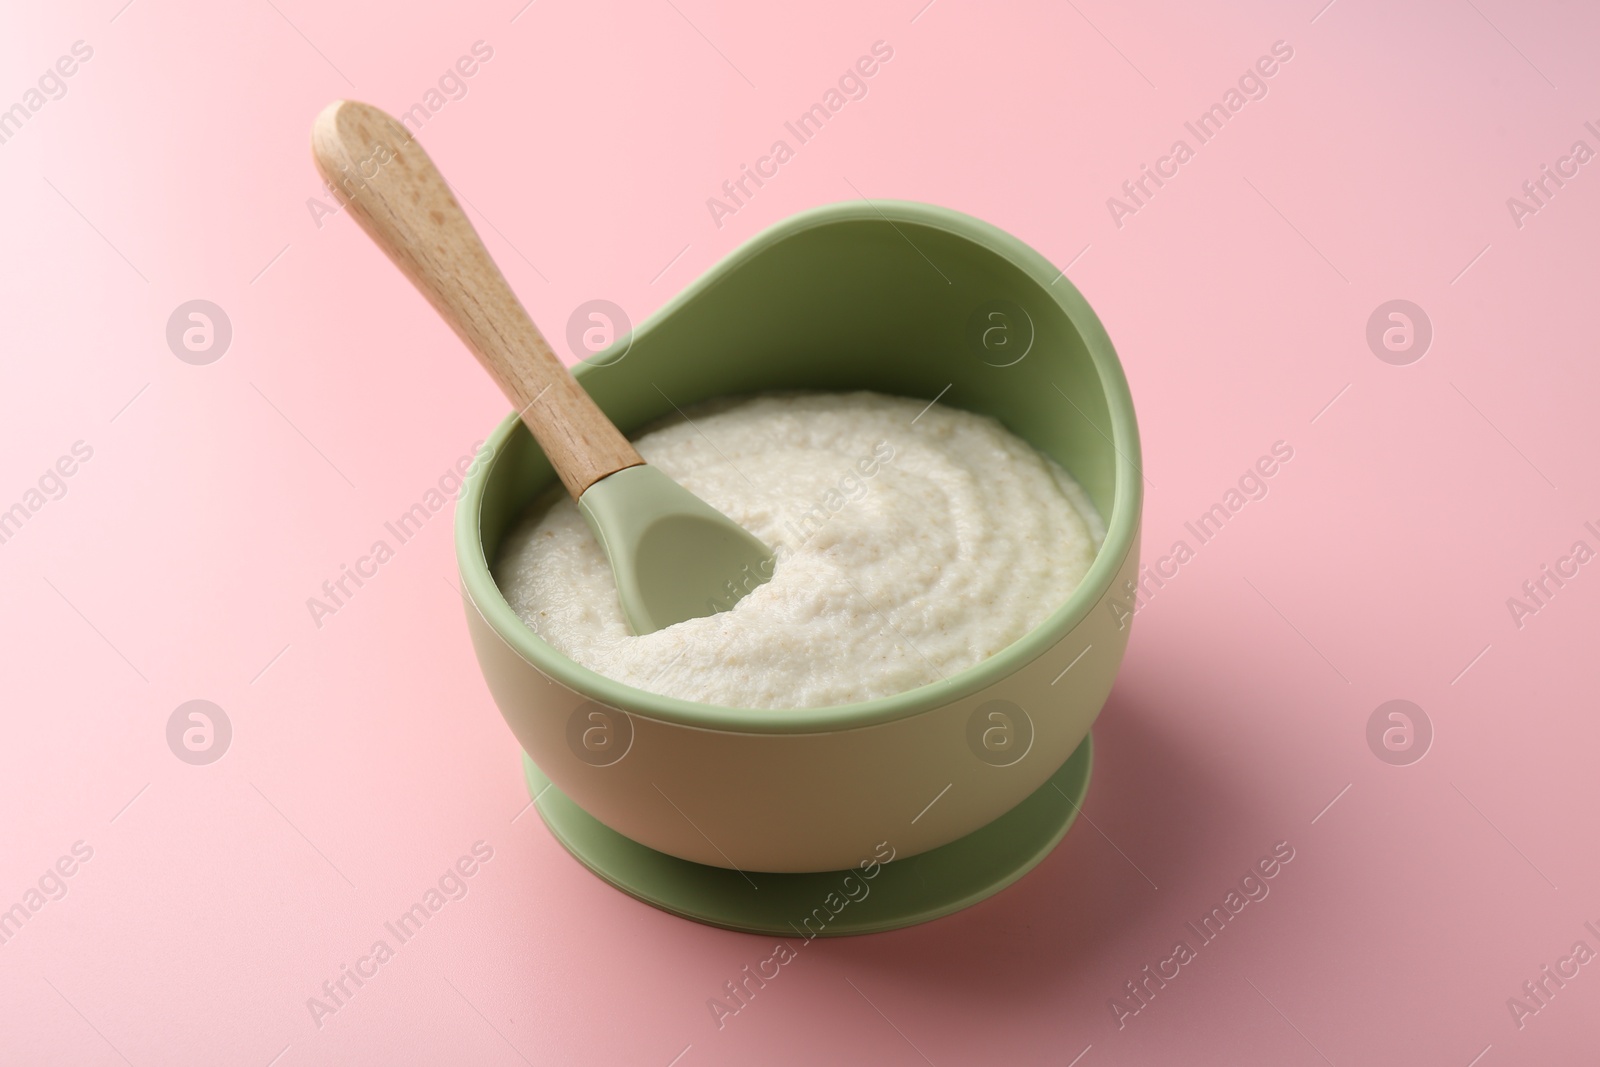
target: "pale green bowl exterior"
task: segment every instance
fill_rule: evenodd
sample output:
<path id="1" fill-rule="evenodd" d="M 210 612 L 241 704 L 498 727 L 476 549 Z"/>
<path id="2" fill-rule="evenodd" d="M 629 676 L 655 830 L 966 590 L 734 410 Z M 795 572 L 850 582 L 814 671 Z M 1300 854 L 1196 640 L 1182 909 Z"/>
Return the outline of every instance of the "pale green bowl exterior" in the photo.
<path id="1" fill-rule="evenodd" d="M 777 389 L 870 390 L 931 399 L 993 416 L 1069 469 L 1094 500 L 1107 524 L 1105 542 L 1078 591 L 1040 626 L 991 659 L 945 680 L 888 698 L 821 709 L 781 711 L 719 707 L 659 696 L 606 679 L 554 651 L 513 613 L 488 569 L 507 530 L 555 480 L 547 461 L 514 414 L 499 424 L 463 489 L 456 517 L 457 553 L 472 640 L 491 693 L 520 744 L 557 787 L 600 821 L 637 842 L 688 861 L 749 871 L 812 872 L 853 868 L 885 841 L 904 857 L 948 843 L 995 820 L 1045 782 L 1084 738 L 1110 692 L 1129 637 L 1127 605 L 1136 578 L 1142 501 L 1139 442 L 1131 396 L 1110 340 L 1083 297 L 1046 259 L 1004 232 L 961 213 L 911 202 L 855 202 L 813 209 L 777 224 L 736 250 L 636 330 L 625 356 L 604 352 L 574 371 L 607 414 L 627 433 L 701 399 Z M 1018 705 L 1033 725 L 1032 747 L 1009 767 L 985 762 L 968 743 L 969 721 L 980 706 L 999 699 Z M 569 718 L 588 701 L 627 712 L 634 734 L 626 756 L 607 766 L 592 766 L 567 746 Z M 1024 337 L 1015 331 L 1004 360 L 980 347 L 973 326 L 997 300 L 1025 311 L 1033 338 L 1024 358 L 1004 366 Z"/>

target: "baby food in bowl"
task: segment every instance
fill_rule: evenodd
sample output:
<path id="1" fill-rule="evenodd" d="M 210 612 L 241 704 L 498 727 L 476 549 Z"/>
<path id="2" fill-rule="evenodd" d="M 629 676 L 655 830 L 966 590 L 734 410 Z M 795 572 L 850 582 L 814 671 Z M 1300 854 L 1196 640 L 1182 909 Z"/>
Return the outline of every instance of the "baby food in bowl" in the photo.
<path id="1" fill-rule="evenodd" d="M 1082 582 L 1105 531 L 1087 495 L 1061 467 L 991 418 L 921 400 L 858 392 L 770 394 L 702 403 L 637 438 L 639 454 L 772 547 L 778 559 L 772 577 L 727 609 L 635 637 L 624 618 L 608 562 L 573 502 L 565 496 L 538 502 L 505 541 L 494 570 L 495 580 L 514 611 L 553 648 L 590 670 L 648 692 L 725 707 L 780 710 L 829 707 L 889 696 L 947 679 L 1001 651 L 1050 616 Z"/>

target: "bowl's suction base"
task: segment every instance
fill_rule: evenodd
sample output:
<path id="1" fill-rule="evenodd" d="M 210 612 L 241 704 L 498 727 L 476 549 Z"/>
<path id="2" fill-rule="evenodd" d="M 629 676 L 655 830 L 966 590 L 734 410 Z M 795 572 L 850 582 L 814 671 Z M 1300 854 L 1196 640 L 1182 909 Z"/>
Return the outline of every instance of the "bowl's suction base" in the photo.
<path id="1" fill-rule="evenodd" d="M 557 840 L 580 862 L 606 882 L 649 905 L 701 923 L 746 932 L 805 938 L 873 933 L 909 926 L 951 914 L 997 893 L 1021 877 L 1049 853 L 1072 824 L 1089 785 L 1092 741 L 1087 737 L 1054 775 L 1012 810 L 981 829 L 941 847 L 880 866 L 870 880 L 859 870 L 812 873 L 747 873 L 695 863 L 658 852 L 608 828 L 569 799 L 524 755 L 526 780 L 540 814 Z"/>

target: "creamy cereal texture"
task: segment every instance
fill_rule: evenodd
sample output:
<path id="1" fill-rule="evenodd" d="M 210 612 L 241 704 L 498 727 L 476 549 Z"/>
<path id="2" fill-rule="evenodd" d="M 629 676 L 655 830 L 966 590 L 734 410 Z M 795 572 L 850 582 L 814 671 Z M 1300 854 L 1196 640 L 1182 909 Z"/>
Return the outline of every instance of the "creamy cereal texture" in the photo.
<path id="1" fill-rule="evenodd" d="M 624 619 L 607 562 L 569 497 L 533 510 L 509 537 L 495 568 L 495 578 L 513 609 L 551 645 L 586 668 L 647 691 L 724 706 L 773 709 L 823 707 L 887 696 L 940 681 L 1001 651 L 1056 610 L 1081 581 L 1103 536 L 1102 522 L 1082 490 L 1060 467 L 991 419 L 919 400 L 861 392 L 846 394 L 777 394 L 704 404 L 642 436 L 635 444 L 645 458 L 775 548 L 779 559 L 773 578 L 726 611 L 634 637 Z"/>

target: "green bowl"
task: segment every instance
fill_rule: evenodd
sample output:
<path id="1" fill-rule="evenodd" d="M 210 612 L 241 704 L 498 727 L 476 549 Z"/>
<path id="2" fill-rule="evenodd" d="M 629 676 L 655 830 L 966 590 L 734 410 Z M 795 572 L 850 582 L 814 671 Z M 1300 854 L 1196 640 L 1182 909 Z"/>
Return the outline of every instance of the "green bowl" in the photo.
<path id="1" fill-rule="evenodd" d="M 1110 692 L 1127 643 L 1130 593 L 1136 579 L 1142 494 L 1137 427 L 1128 386 L 1108 336 L 1081 294 L 1046 259 L 1003 231 L 951 210 L 904 202 L 855 202 L 812 209 L 773 226 L 729 255 L 616 347 L 575 368 L 576 376 L 613 421 L 630 433 L 680 407 L 715 397 L 784 389 L 868 390 L 919 398 L 990 415 L 1063 465 L 1085 489 L 1105 519 L 1106 537 L 1080 588 L 1043 623 L 999 654 L 948 679 L 891 697 L 815 710 L 766 710 L 720 707 L 651 694 L 593 673 L 552 648 L 514 614 L 489 572 L 507 534 L 531 504 L 556 482 L 551 466 L 514 413 L 495 429 L 462 491 L 456 522 L 457 551 L 472 640 L 491 693 L 523 749 L 557 788 L 600 823 L 649 848 L 696 863 L 756 872 L 816 872 L 849 869 L 890 847 L 901 858 L 937 848 L 992 823 L 1044 785 L 1083 741 Z"/>

